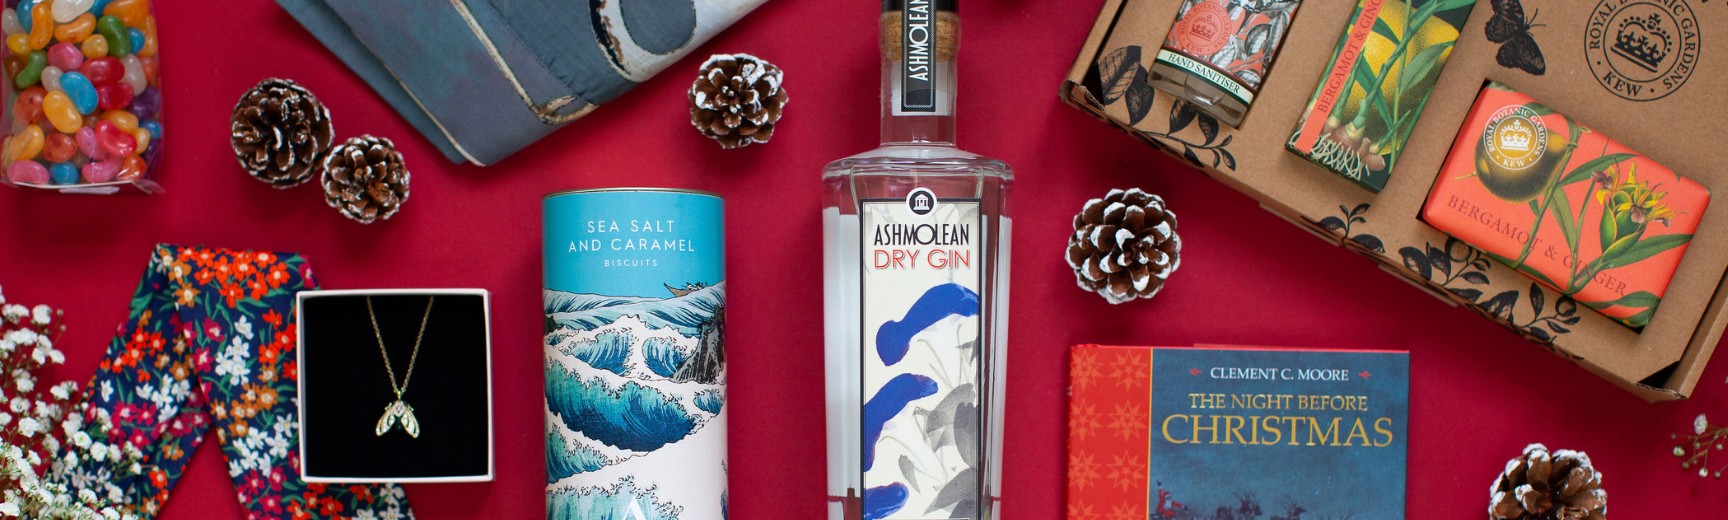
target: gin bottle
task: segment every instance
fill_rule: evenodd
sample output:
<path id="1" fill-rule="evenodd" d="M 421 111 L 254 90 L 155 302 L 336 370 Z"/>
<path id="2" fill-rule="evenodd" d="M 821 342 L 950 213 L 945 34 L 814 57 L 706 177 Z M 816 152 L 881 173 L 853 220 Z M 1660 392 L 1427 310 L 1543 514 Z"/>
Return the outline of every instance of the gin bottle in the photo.
<path id="1" fill-rule="evenodd" d="M 880 20 L 882 61 L 881 147 L 833 162 L 824 169 L 824 259 L 826 408 L 829 515 L 830 520 L 993 519 L 998 516 L 1008 299 L 1010 225 L 1006 196 L 1013 179 L 1007 164 L 960 150 L 955 145 L 955 61 L 960 25 L 954 0 L 885 0 Z"/>

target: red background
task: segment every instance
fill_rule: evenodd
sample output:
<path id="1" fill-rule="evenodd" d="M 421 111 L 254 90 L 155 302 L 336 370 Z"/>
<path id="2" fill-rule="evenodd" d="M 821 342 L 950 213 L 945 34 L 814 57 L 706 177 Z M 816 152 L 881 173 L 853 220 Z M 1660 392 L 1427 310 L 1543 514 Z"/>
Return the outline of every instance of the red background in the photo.
<path id="1" fill-rule="evenodd" d="M 874 147 L 877 141 L 876 1 L 772 1 L 652 81 L 494 167 L 453 166 L 280 8 L 255 0 L 214 7 L 200 2 L 158 2 L 166 105 L 166 194 L 153 197 L 53 196 L 0 188 L 0 281 L 10 302 L 63 307 L 71 328 L 59 343 L 70 357 L 49 379 L 85 379 L 94 369 L 157 242 L 301 252 L 310 258 L 325 289 L 479 287 L 493 291 L 497 480 L 491 483 L 406 486 L 420 519 L 539 518 L 543 513 L 539 199 L 550 191 L 624 185 L 669 186 L 717 191 L 727 198 L 730 282 L 731 507 L 734 519 L 822 518 L 824 498 L 819 172 L 825 162 Z M 1173 345 L 1215 343 L 1412 350 L 1409 517 L 1484 518 L 1492 479 L 1528 442 L 1587 451 L 1603 473 L 1616 516 L 1679 519 L 1728 507 L 1728 483 L 1688 475 L 1671 452 L 1669 433 L 1687 431 L 1698 412 L 1728 420 L 1722 360 L 1712 364 L 1688 402 L 1648 404 L 1464 309 L 1450 307 L 1258 208 L 1251 200 L 1057 101 L 1055 93 L 1101 3 L 1000 0 L 963 6 L 961 146 L 1006 161 L 1017 169 L 1005 513 L 1011 520 L 1063 517 L 1066 354 L 1074 343 Z M 413 197 L 392 220 L 361 226 L 326 206 L 316 186 L 277 191 L 243 174 L 227 145 L 227 120 L 235 98 L 262 78 L 298 79 L 328 104 L 340 138 L 367 133 L 394 138 L 413 172 Z M 1180 215 L 1185 264 L 1156 299 L 1113 306 L 1076 288 L 1062 253 L 1072 217 L 1087 199 L 1134 185 L 1162 195 Z M 754 53 L 784 68 L 791 101 L 772 143 L 725 152 L 689 127 L 685 92 L 701 60 L 712 52 Z M 162 518 L 242 518 L 215 441 L 200 448 Z"/>

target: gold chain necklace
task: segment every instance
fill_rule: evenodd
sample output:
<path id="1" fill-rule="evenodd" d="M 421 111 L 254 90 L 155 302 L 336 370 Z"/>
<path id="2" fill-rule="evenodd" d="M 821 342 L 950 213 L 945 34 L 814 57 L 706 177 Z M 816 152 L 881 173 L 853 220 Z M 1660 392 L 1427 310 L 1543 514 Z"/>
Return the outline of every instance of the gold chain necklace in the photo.
<path id="1" fill-rule="evenodd" d="M 399 422 L 410 436 L 417 439 L 420 430 L 412 408 L 402 399 L 411 381 L 419 350 L 434 302 L 435 296 L 429 297 L 428 303 L 405 376 L 399 387 L 377 321 L 370 296 L 366 296 L 366 300 L 370 319 L 375 333 L 396 400 L 386 406 L 385 413 L 378 422 L 375 430 L 376 436 L 382 436 L 389 431 Z"/>

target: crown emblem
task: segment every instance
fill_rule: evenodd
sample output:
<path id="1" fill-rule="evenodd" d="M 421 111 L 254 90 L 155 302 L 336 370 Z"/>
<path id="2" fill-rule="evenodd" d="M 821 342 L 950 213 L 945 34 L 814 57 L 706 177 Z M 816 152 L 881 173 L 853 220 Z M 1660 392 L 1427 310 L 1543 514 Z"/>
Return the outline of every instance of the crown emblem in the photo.
<path id="1" fill-rule="evenodd" d="M 1528 151 L 1530 147 L 1532 129 L 1521 120 L 1513 120 L 1504 127 L 1500 133 L 1499 141 L 1501 149 Z"/>
<path id="2" fill-rule="evenodd" d="M 1653 13 L 1646 17 L 1629 17 L 1621 22 L 1615 42 L 1612 47 L 1613 52 L 1652 72 L 1656 72 L 1658 67 L 1670 52 L 1671 42 L 1670 36 L 1661 26 L 1661 14 Z"/>

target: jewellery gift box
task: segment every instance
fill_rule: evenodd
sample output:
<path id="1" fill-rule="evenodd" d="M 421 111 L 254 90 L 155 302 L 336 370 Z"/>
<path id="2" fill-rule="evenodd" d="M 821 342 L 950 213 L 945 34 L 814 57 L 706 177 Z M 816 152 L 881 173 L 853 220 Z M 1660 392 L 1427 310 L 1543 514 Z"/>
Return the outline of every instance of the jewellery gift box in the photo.
<path id="1" fill-rule="evenodd" d="M 307 290 L 297 295 L 301 477 L 308 482 L 374 483 L 379 482 L 465 482 L 493 480 L 494 469 L 490 352 L 490 294 L 484 289 Z"/>
<path id="2" fill-rule="evenodd" d="M 1728 5 L 1700 0 L 1637 2 L 1617 0 L 1388 0 L 1373 2 L 1397 24 L 1376 24 L 1356 68 L 1374 75 L 1333 76 L 1334 52 L 1351 23 L 1360 21 L 1357 2 L 1304 0 L 1241 125 L 1232 128 L 1156 90 L 1144 80 L 1173 20 L 1186 3 L 1178 0 L 1106 0 L 1058 92 L 1063 101 L 1180 159 L 1258 202 L 1262 207 L 1327 241 L 1357 253 L 1442 300 L 1484 316 L 1645 400 L 1680 400 L 1691 394 L 1727 324 L 1728 212 L 1704 211 L 1656 311 L 1637 329 L 1591 309 L 1419 218 L 1482 86 L 1495 81 L 1577 121 L 1711 191 L 1728 187 L 1718 142 L 1728 133 L 1728 100 L 1716 87 L 1728 79 L 1728 39 L 1712 38 L 1728 27 Z M 1409 78 L 1416 85 L 1423 45 L 1457 35 L 1449 50 L 1434 51 L 1436 66 L 1422 109 L 1399 139 L 1397 165 L 1377 194 L 1285 148 L 1320 83 L 1337 79 L 1372 85 L 1379 78 Z M 1431 29 L 1407 30 L 1425 10 L 1438 13 L 1469 5 L 1463 24 L 1426 23 Z M 1295 0 L 1235 1 L 1242 10 L 1269 10 Z M 1403 59 L 1382 62 L 1379 48 L 1395 54 L 1398 46 L 1407 49 Z M 1346 129 L 1345 137 L 1356 144 L 1371 131 Z M 1405 114 L 1415 97 L 1390 109 L 1376 113 Z M 1411 311 L 1445 313 L 1438 307 Z"/>

